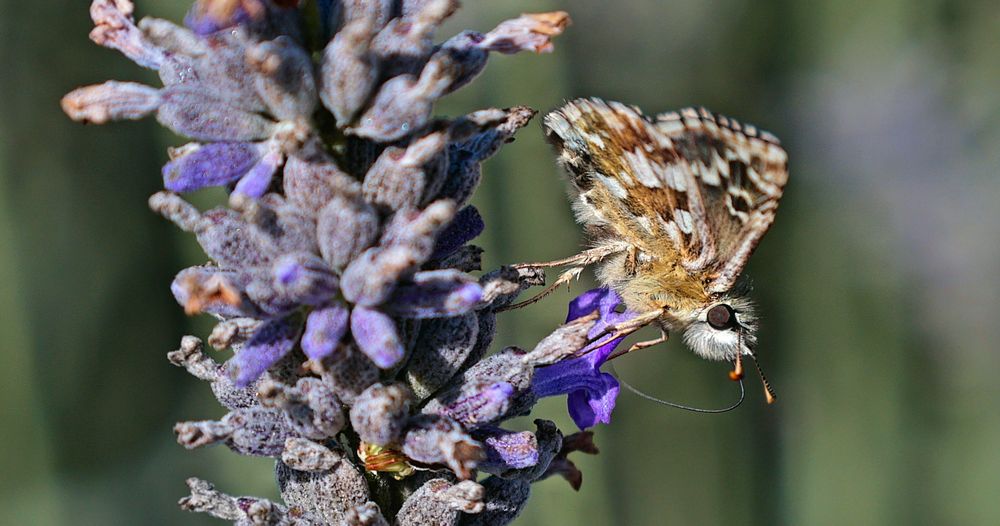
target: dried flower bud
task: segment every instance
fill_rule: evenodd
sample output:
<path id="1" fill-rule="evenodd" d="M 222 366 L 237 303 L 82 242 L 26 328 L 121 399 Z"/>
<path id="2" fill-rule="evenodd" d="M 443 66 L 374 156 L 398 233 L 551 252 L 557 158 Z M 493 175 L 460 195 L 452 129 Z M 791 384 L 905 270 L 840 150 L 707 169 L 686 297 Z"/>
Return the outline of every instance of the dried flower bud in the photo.
<path id="1" fill-rule="evenodd" d="M 283 177 L 284 192 L 290 201 L 315 216 L 336 197 L 349 198 L 360 195 L 360 183 L 342 171 L 332 159 L 317 153 L 308 156 L 305 151 L 298 154 L 291 155 L 284 166 Z M 318 238 L 323 239 L 324 235 L 320 234 Z"/>
<path id="2" fill-rule="evenodd" d="M 346 126 L 361 109 L 374 89 L 379 74 L 378 63 L 369 46 L 376 30 L 374 19 L 366 17 L 359 17 L 347 22 L 343 29 L 337 33 L 324 50 L 320 74 L 321 89 L 320 94 L 323 103 L 333 114 L 340 126 Z"/>
<path id="3" fill-rule="evenodd" d="M 508 110 L 507 119 L 492 129 L 481 132 L 462 142 L 449 145 L 449 158 L 448 175 L 439 194 L 441 198 L 450 198 L 460 205 L 465 204 L 478 186 L 481 176 L 480 163 L 495 154 L 503 144 L 510 141 L 516 131 L 526 125 L 536 112 L 528 107 L 515 107 Z"/>
<path id="4" fill-rule="evenodd" d="M 484 495 L 484 489 L 478 484 L 472 481 L 465 481 L 455 484 L 445 479 L 437 478 L 426 482 L 407 499 L 397 515 L 396 522 L 399 526 L 449 526 L 457 523 L 460 512 L 477 513 L 483 509 L 482 499 Z"/>
<path id="5" fill-rule="evenodd" d="M 248 49 L 246 56 L 248 65 L 260 74 L 256 76 L 258 92 L 273 115 L 282 120 L 291 120 L 310 117 L 318 102 L 318 96 L 316 84 L 313 74 L 313 64 L 307 52 L 291 39 L 283 36 L 271 41 L 260 43 Z"/>
<path id="6" fill-rule="evenodd" d="M 466 427 L 471 428 L 494 421 L 506 415 L 516 392 L 514 386 L 507 382 L 501 381 L 495 382 L 474 380 L 465 382 L 458 388 L 447 391 L 428 403 L 423 410 L 425 414 L 437 414 L 450 417 Z"/>
<path id="7" fill-rule="evenodd" d="M 344 411 L 331 386 L 317 378 L 308 377 L 299 379 L 294 387 L 288 386 L 272 381 L 263 381 L 259 389 L 261 402 L 265 407 L 278 407 L 284 411 L 289 425 L 297 434 L 316 440 L 333 437 L 343 429 L 346 423 Z"/>
<path id="8" fill-rule="evenodd" d="M 277 251 L 272 239 L 256 228 L 249 224 L 235 211 L 224 209 L 214 209 L 203 214 L 196 233 L 199 243 L 208 255 L 222 267 L 231 269 L 250 268 L 264 268 L 269 266 Z"/>
<path id="9" fill-rule="evenodd" d="M 384 76 L 389 77 L 404 73 L 416 73 L 431 54 L 434 47 L 432 37 L 435 30 L 458 6 L 457 0 L 428 0 L 418 7 L 405 10 L 400 17 L 392 20 L 378 33 L 371 46 L 383 64 L 387 66 Z"/>
<path id="10" fill-rule="evenodd" d="M 335 468 L 338 463 L 346 461 L 344 457 L 340 452 L 332 450 L 323 445 L 308 439 L 292 437 L 287 439 L 281 457 L 281 461 L 293 470 L 311 472 L 326 471 Z"/>
<path id="11" fill-rule="evenodd" d="M 339 462 L 331 470 L 306 472 L 294 470 L 282 462 L 276 462 L 276 473 L 282 498 L 289 506 L 296 506 L 323 519 L 328 524 L 343 524 L 347 515 L 356 507 L 367 504 L 369 497 L 367 484 L 363 476 L 351 462 Z"/>
<path id="12" fill-rule="evenodd" d="M 90 35 L 91 40 L 100 45 L 117 50 L 142 67 L 158 70 L 167 60 L 163 51 L 150 43 L 134 23 L 133 13 L 134 9 L 133 3 L 129 0 L 96 0 L 91 4 L 90 13 L 95 26 Z"/>
<path id="13" fill-rule="evenodd" d="M 488 33 L 479 45 L 482 49 L 508 54 L 529 50 L 538 53 L 551 52 L 553 48 L 550 38 L 560 34 L 570 22 L 567 12 L 558 11 L 545 13 L 531 14 L 524 14 L 515 19 L 505 21 Z"/>
<path id="14" fill-rule="evenodd" d="M 161 102 L 157 116 L 159 122 L 179 134 L 200 141 L 258 141 L 268 138 L 275 130 L 274 122 L 254 113 L 249 112 L 231 103 L 208 95 L 212 91 L 196 83 L 187 83 L 167 87 L 160 91 Z"/>
<path id="15" fill-rule="evenodd" d="M 245 294 L 246 283 L 242 276 L 232 271 L 223 270 L 216 267 L 193 267 L 180 271 L 171 285 L 171 290 L 177 302 L 182 306 L 188 315 L 207 313 L 226 317 L 259 315 L 260 311 Z"/>
<path id="16" fill-rule="evenodd" d="M 192 495 L 179 500 L 179 506 L 186 511 L 205 513 L 217 518 L 234 521 L 234 524 L 260 526 L 276 524 L 292 526 L 320 526 L 323 522 L 315 515 L 298 510 L 291 511 L 280 505 L 267 500 L 251 497 L 233 497 L 217 491 L 211 483 L 191 477 L 187 482 Z"/>
<path id="17" fill-rule="evenodd" d="M 252 318 L 233 318 L 218 323 L 213 329 L 211 334 L 208 339 L 209 344 L 216 349 L 220 350 L 232 347 L 234 345 L 245 343 L 262 324 L 262 321 Z"/>
<path id="18" fill-rule="evenodd" d="M 173 364 L 179 367 L 183 367 L 191 374 L 197 378 L 206 381 L 215 381 L 219 376 L 218 364 L 213 360 L 203 354 L 203 345 L 201 340 L 194 336 L 186 336 L 182 338 L 179 350 L 171 351 L 167 356 L 169 361 Z"/>
<path id="19" fill-rule="evenodd" d="M 338 195 L 334 195 L 319 212 L 317 220 L 317 234 L 320 251 L 331 267 L 340 269 L 356 258 L 377 239 L 380 224 L 377 212 L 373 207 L 358 198 Z M 345 275 L 344 282 L 349 279 Z"/>
<path id="20" fill-rule="evenodd" d="M 363 187 L 364 198 L 369 202 L 389 210 L 412 209 L 421 204 L 434 173 L 428 174 L 425 170 L 425 166 L 442 153 L 446 147 L 448 138 L 444 132 L 436 132 L 427 135 L 413 142 L 406 148 L 390 147 L 385 149 L 367 173 Z"/>
<path id="21" fill-rule="evenodd" d="M 283 452 L 285 440 L 293 435 L 285 423 L 282 411 L 256 407 L 232 411 L 219 421 L 183 422 L 175 425 L 174 430 L 179 444 L 188 449 L 193 449 L 222 442 L 235 452 L 246 455 L 277 457 Z"/>
<path id="22" fill-rule="evenodd" d="M 521 353 L 514 348 L 508 348 L 477 363 L 453 381 L 451 387 L 443 391 L 424 407 L 423 413 L 447 415 L 458 420 L 469 428 L 526 412 L 534 404 L 535 399 L 530 388 L 533 368 L 523 363 Z"/>
<path id="23" fill-rule="evenodd" d="M 253 383 L 245 387 L 237 387 L 224 372 L 224 367 L 202 353 L 202 340 L 191 336 L 187 336 L 182 339 L 180 348 L 167 354 L 169 361 L 176 366 L 184 367 L 192 375 L 202 380 L 210 382 L 213 393 L 217 399 L 229 411 L 257 406 L 256 387 Z"/>
<path id="24" fill-rule="evenodd" d="M 447 465 L 462 480 L 473 477 L 473 471 L 483 456 L 482 447 L 465 432 L 459 424 L 450 418 L 425 414 L 416 416 L 411 419 L 403 440 L 403 453 L 409 458 L 422 463 Z"/>
<path id="25" fill-rule="evenodd" d="M 191 57 L 203 55 L 210 52 L 211 48 L 206 41 L 194 32 L 184 27 L 179 26 L 169 21 L 151 17 L 145 17 L 139 21 L 138 26 L 144 35 L 156 46 L 170 53 L 183 55 Z"/>
<path id="26" fill-rule="evenodd" d="M 544 270 L 530 267 L 520 268 L 502 267 L 498 270 L 483 276 L 480 281 L 484 288 L 483 303 L 490 305 L 494 310 L 512 303 L 521 293 L 533 286 L 543 285 L 545 281 Z"/>
<path id="27" fill-rule="evenodd" d="M 156 111 L 161 102 L 159 90 L 137 83 L 110 81 L 103 84 L 79 88 L 64 96 L 61 103 L 64 112 L 74 120 L 87 123 L 102 124 L 112 120 L 138 120 Z"/>
<path id="28" fill-rule="evenodd" d="M 590 341 L 590 333 L 598 321 L 599 313 L 595 311 L 589 314 L 572 320 L 561 326 L 537 344 L 535 348 L 523 357 L 525 362 L 536 367 L 553 364 L 567 357 L 573 356 L 585 348 Z"/>
<path id="29" fill-rule="evenodd" d="M 409 389 L 400 384 L 374 384 L 364 391 L 355 401 L 350 413 L 350 419 L 354 430 L 363 441 L 377 445 L 387 445 L 397 443 L 409 417 L 411 400 L 413 396 Z"/>

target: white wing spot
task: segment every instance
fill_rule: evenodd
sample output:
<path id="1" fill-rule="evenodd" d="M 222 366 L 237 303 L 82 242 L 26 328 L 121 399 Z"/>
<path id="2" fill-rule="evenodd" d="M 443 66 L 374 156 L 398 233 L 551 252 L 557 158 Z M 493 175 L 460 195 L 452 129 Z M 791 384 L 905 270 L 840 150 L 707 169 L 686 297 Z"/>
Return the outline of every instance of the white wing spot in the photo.
<path id="1" fill-rule="evenodd" d="M 674 214 L 675 222 L 681 231 L 686 234 L 691 234 L 694 229 L 694 224 L 692 216 L 687 210 L 675 209 Z"/>
<path id="2" fill-rule="evenodd" d="M 625 152 L 624 155 L 628 163 L 633 169 L 634 175 L 643 186 L 650 188 L 659 188 L 662 186 L 660 177 L 658 176 L 655 164 L 650 161 L 649 157 L 640 151 L 637 150 L 632 152 Z"/>
<path id="3" fill-rule="evenodd" d="M 628 192 L 615 178 L 609 177 L 598 173 L 597 176 L 605 187 L 611 192 L 611 194 L 620 199 L 624 199 L 628 197 Z"/>
<path id="4" fill-rule="evenodd" d="M 668 187 L 676 191 L 683 192 L 687 192 L 687 180 L 683 171 L 679 166 L 674 165 L 667 166 L 664 174 L 664 178 Z"/>

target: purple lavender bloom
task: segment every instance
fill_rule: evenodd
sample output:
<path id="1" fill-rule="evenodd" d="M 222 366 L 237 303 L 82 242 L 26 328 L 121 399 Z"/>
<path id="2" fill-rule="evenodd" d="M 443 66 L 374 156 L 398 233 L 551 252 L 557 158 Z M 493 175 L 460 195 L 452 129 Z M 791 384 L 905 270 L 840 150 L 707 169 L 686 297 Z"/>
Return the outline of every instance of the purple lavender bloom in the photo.
<path id="1" fill-rule="evenodd" d="M 237 386 L 245 386 L 255 380 L 264 372 L 293 349 L 298 339 L 298 326 L 286 320 L 276 320 L 263 325 L 256 331 L 250 339 L 228 364 L 231 373 Z"/>
<path id="2" fill-rule="evenodd" d="M 341 340 L 346 333 L 349 326 L 350 312 L 347 307 L 339 303 L 334 304 L 314 310 L 308 316 L 301 344 L 303 350 L 307 357 L 314 360 L 320 360 L 332 354 L 337 348 Z"/>
<path id="3" fill-rule="evenodd" d="M 577 358 L 566 359 L 552 365 L 537 369 L 533 377 L 532 388 L 537 396 L 542 397 L 566 394 L 569 414 L 582 431 L 599 423 L 609 423 L 620 388 L 619 383 L 611 374 L 602 372 L 601 367 L 624 337 L 620 337 L 609 341 L 599 340 L 583 350 L 583 355 Z M 600 317 L 588 334 L 590 338 L 597 338 L 608 326 L 625 321 L 636 315 L 627 311 L 619 313 L 615 310 L 623 301 L 614 291 L 604 288 L 597 288 L 584 293 L 570 302 L 567 323 L 597 311 Z"/>

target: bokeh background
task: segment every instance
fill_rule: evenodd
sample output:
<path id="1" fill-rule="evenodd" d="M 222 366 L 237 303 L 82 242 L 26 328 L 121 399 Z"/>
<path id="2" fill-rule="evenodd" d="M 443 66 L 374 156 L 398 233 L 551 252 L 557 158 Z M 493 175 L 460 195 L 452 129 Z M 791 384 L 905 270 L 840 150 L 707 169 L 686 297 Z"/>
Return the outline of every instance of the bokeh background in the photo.
<path id="1" fill-rule="evenodd" d="M 545 111 L 572 97 L 594 95 L 636 104 L 653 113 L 698 103 L 770 130 L 783 139 L 791 158 L 791 180 L 777 220 L 749 266 L 764 319 L 759 354 L 781 399 L 768 408 L 752 379 L 744 408 L 713 417 L 662 408 L 623 392 L 612 425 L 596 428 L 599 456 L 575 458 L 586 476 L 579 495 L 555 478 L 538 484 L 520 525 L 899 524 L 1000 525 L 1000 322 L 1000 176 L 1000 10 L 994 2 L 929 0 L 619 0 L 571 0 L 468 2 L 448 27 L 486 29 L 523 11 L 565 9 L 575 21 L 550 56 L 494 57 L 483 78 L 440 104 L 438 113 L 454 115 L 481 107 L 526 104 Z M 146 197 L 158 189 L 166 146 L 180 142 L 148 121 L 91 128 L 68 122 L 57 102 L 68 89 L 108 78 L 154 80 L 118 54 L 89 43 L 87 1 L 1 0 L 0 24 L 0 524 L 215 524 L 176 509 L 187 476 L 207 477 L 229 493 L 276 496 L 271 462 L 238 457 L 221 447 L 187 453 L 173 441 L 173 422 L 221 416 L 207 387 L 164 359 L 184 333 L 207 335 L 207 324 L 184 317 L 167 291 L 174 272 L 205 258 L 190 239 L 147 210 Z M 569 256 L 581 243 L 553 157 L 536 122 L 489 163 L 476 203 L 487 219 L 486 266 Z M 662 398 L 710 407 L 728 404 L 737 394 L 722 365 L 702 362 L 674 343 L 621 361 L 618 369 L 628 381 Z M 567 292 L 502 318 L 497 343 L 529 347 L 563 319 Z M 188 0 L 139 1 L 140 13 L 179 19 Z M 535 411 L 572 431 L 562 400 L 549 400 Z M 196 198 L 206 207 L 220 197 L 208 192 Z"/>

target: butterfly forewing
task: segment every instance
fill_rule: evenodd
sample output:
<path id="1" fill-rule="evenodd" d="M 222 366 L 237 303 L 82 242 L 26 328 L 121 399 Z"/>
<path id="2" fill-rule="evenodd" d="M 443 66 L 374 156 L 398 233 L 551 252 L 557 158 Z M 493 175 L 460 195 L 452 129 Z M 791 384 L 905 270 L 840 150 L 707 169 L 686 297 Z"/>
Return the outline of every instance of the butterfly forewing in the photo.
<path id="1" fill-rule="evenodd" d="M 579 196 L 575 205 L 580 219 L 597 236 L 615 235 L 627 240 L 650 257 L 678 261 L 690 274 L 700 277 L 709 292 L 724 292 L 731 288 L 753 250 L 770 225 L 787 178 L 787 155 L 772 135 L 703 109 L 687 109 L 648 118 L 636 108 L 597 99 L 578 99 L 547 115 L 545 121 L 547 134 L 559 149 Z"/>

